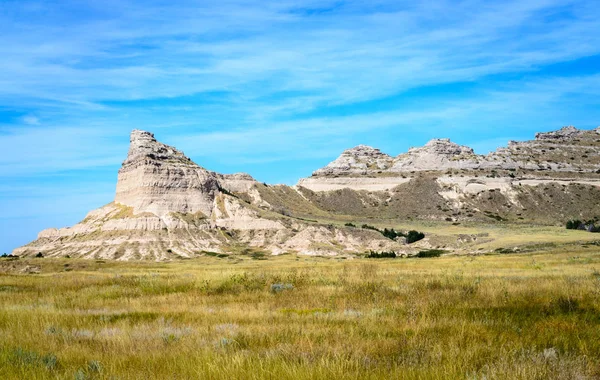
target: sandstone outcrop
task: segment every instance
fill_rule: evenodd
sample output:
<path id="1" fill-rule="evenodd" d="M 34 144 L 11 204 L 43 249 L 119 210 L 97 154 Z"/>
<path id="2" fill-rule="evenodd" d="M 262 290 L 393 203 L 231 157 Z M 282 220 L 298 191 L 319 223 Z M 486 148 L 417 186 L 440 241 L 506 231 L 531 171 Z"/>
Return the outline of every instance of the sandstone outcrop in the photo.
<path id="1" fill-rule="evenodd" d="M 398 239 L 390 239 L 369 228 L 354 227 L 374 223 L 381 227 L 389 227 L 412 220 L 422 220 L 455 223 L 462 222 L 560 224 L 571 218 L 586 220 L 600 216 L 600 129 L 581 131 L 571 126 L 556 131 L 536 134 L 534 141 L 514 142 L 487 155 L 478 155 L 471 148 L 454 143 L 447 139 L 436 139 L 395 157 L 363 145 L 344 151 L 340 157 L 292 187 L 259 183 L 248 174 L 220 174 L 202 168 L 176 149 L 157 141 L 151 133 L 137 130 L 131 133 L 129 152 L 119 172 L 115 198 L 113 202 L 89 213 L 80 223 L 68 228 L 43 230 L 35 241 L 14 251 L 16 255 L 35 255 L 41 251 L 45 257 L 63 256 L 127 260 L 141 259 L 164 260 L 194 257 L 208 253 L 245 254 L 256 251 L 277 254 L 292 252 L 309 255 L 352 255 L 370 250 L 396 252 L 403 255 L 415 254 L 420 248 L 437 247 L 435 235 L 411 246 Z"/>
<path id="2" fill-rule="evenodd" d="M 335 228 L 314 223 L 307 223 L 291 216 L 273 212 L 269 203 L 262 200 L 256 189 L 258 182 L 246 173 L 220 174 L 209 171 L 199 166 L 177 149 L 157 141 L 152 133 L 134 129 L 131 134 L 128 155 L 119 171 L 114 202 L 92 211 L 79 223 L 71 227 L 58 229 L 52 228 L 41 231 L 35 241 L 14 251 L 16 255 L 34 255 L 42 251 L 46 257 L 61 256 L 126 260 L 139 259 L 167 260 L 179 257 L 192 257 L 209 252 L 228 252 L 234 247 L 252 247 L 272 253 L 298 252 L 306 254 L 352 254 L 377 246 L 400 249 L 401 245 L 388 241 L 379 234 L 365 238 L 361 231 L 339 231 Z"/>
<path id="3" fill-rule="evenodd" d="M 435 139 L 428 142 L 425 146 L 411 149 L 406 153 L 393 157 L 367 146 L 360 146 L 343 152 L 341 156 L 323 168 L 315 171 L 311 177 L 299 180 L 298 185 L 317 191 L 334 190 L 344 188 L 359 190 L 389 190 L 420 172 L 429 172 L 444 175 L 450 174 L 474 177 L 493 177 L 502 176 L 510 180 L 517 176 L 529 179 L 537 179 L 542 183 L 548 182 L 553 175 L 558 179 L 565 179 L 577 183 L 595 183 L 599 179 L 600 159 L 600 127 L 591 131 L 568 126 L 556 131 L 536 134 L 535 140 L 521 142 L 509 141 L 508 146 L 486 155 L 478 155 L 471 148 L 454 143 L 447 139 Z M 487 182 L 486 178 L 479 181 Z"/>
<path id="4" fill-rule="evenodd" d="M 373 170 L 379 171 L 388 169 L 391 165 L 393 161 L 392 157 L 383 153 L 379 150 L 365 145 L 359 145 L 359 146 L 346 150 L 334 161 L 325 167 L 316 171 L 314 175 L 319 176 L 335 175 L 337 173 L 344 173 L 361 175 Z"/>
<path id="5" fill-rule="evenodd" d="M 560 224 L 570 218 L 588 219 L 600 216 L 600 156 L 600 127 L 593 130 L 580 130 L 570 126 L 556 131 L 536 134 L 535 140 L 521 142 L 509 141 L 508 146 L 486 155 L 478 155 L 470 148 L 456 144 L 447 139 L 436 139 L 419 148 L 411 148 L 408 152 L 392 157 L 373 148 L 363 146 L 346 151 L 338 158 L 324 168 L 315 171 L 311 177 L 299 180 L 297 187 L 312 203 L 331 212 L 355 215 L 360 213 L 368 217 L 434 219 L 456 222 L 464 220 L 503 221 Z M 377 159 L 384 161 L 385 165 L 375 165 Z"/>
<path id="6" fill-rule="evenodd" d="M 206 215 L 211 215 L 215 196 L 219 189 L 219 183 L 216 175 L 199 166 L 193 162 L 181 152 L 176 149 L 156 141 L 153 134 L 144 131 L 134 130 L 131 134 L 129 153 L 118 174 L 115 202 L 123 205 L 132 207 L 134 213 L 150 212 L 158 216 L 164 216 L 171 212 L 190 213 L 201 212 Z"/>

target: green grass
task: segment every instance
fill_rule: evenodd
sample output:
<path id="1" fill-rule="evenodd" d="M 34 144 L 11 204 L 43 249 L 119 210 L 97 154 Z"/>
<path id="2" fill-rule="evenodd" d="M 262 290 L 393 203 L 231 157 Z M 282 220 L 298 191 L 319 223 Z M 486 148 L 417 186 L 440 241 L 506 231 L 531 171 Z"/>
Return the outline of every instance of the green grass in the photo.
<path id="1" fill-rule="evenodd" d="M 210 255 L 197 259 L 168 263 L 92 261 L 67 259 L 0 260 L 0 379 L 129 379 L 200 378 L 223 379 L 332 379 L 406 378 L 411 379 L 556 379 L 595 378 L 600 376 L 600 246 L 590 244 L 554 246 L 542 252 L 480 256 L 444 256 L 435 258 L 338 260 L 290 255 L 259 260 L 241 255 L 235 263 Z M 21 266 L 40 266 L 41 275 L 18 274 Z"/>

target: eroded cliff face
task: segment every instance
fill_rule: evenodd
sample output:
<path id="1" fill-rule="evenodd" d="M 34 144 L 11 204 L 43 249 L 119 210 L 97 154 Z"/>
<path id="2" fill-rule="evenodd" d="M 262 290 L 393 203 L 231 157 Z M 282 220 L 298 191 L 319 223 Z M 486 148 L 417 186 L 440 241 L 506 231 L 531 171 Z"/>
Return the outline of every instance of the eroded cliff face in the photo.
<path id="1" fill-rule="evenodd" d="M 435 139 L 423 146 L 393 157 L 373 148 L 362 146 L 345 151 L 342 155 L 324 168 L 315 171 L 311 177 L 300 180 L 297 186 L 310 201 L 329 212 L 392 219 L 428 219 L 452 221 L 499 221 L 559 224 L 570 218 L 590 219 L 600 215 L 600 127 L 593 130 L 580 130 L 570 126 L 556 131 L 536 134 L 535 140 L 520 142 L 510 141 L 507 146 L 487 155 L 478 155 L 470 148 L 456 144 L 447 139 Z"/>
<path id="2" fill-rule="evenodd" d="M 131 133 L 129 152 L 118 174 L 117 190 L 114 202 L 89 213 L 84 220 L 72 227 L 43 230 L 35 241 L 14 251 L 15 255 L 33 255 L 41 251 L 44 255 L 128 260 L 139 259 L 165 260 L 198 256 L 210 252 L 250 252 L 254 250 L 275 254 L 290 252 L 311 255 L 352 255 L 370 250 L 395 252 L 404 256 L 432 246 L 435 236 L 409 246 L 400 239 L 390 240 L 374 230 L 344 226 L 348 222 L 391 226 L 411 220 L 433 220 L 451 223 L 460 222 L 560 224 L 571 218 L 588 219 L 600 214 L 600 128 L 587 131 L 566 127 L 557 131 L 537 134 L 533 141 L 509 142 L 508 146 L 487 155 L 478 155 L 470 148 L 456 144 L 447 139 L 435 139 L 425 145 L 394 157 L 363 145 L 344 151 L 339 158 L 293 187 L 282 185 L 270 186 L 256 181 L 246 173 L 218 174 L 200 167 L 176 149 L 157 141 L 151 133 L 137 130 Z"/>
<path id="3" fill-rule="evenodd" d="M 347 188 L 358 190 L 389 190 L 421 174 L 432 173 L 438 176 L 445 183 L 454 182 L 458 186 L 466 181 L 458 179 L 454 181 L 449 178 L 458 176 L 469 179 L 479 178 L 477 182 L 490 182 L 496 183 L 499 176 L 511 182 L 516 178 L 536 181 L 543 183 L 557 179 L 586 183 L 595 182 L 600 179 L 600 127 L 594 130 L 579 130 L 570 126 L 553 132 L 537 133 L 534 140 L 522 142 L 511 141 L 507 146 L 487 155 L 478 155 L 471 148 L 454 143 L 447 139 L 434 139 L 422 147 L 412 148 L 407 152 L 393 157 L 367 146 L 360 146 L 343 152 L 341 156 L 323 168 L 315 171 L 311 177 L 299 180 L 298 185 L 316 191 L 333 190 Z M 491 182 L 485 178 L 493 178 Z"/>
<path id="4" fill-rule="evenodd" d="M 131 133 L 129 152 L 119 172 L 114 202 L 92 211 L 79 223 L 71 227 L 58 229 L 52 228 L 40 232 L 37 240 L 14 251 L 16 255 L 32 255 L 42 252 L 46 256 L 60 256 L 128 260 L 141 259 L 168 260 L 180 257 L 187 258 L 210 252 L 224 252 L 239 250 L 259 249 L 275 254 L 290 252 L 325 255 L 352 254 L 375 248 L 400 251 L 403 247 L 400 243 L 384 238 L 378 233 L 338 229 L 334 227 L 313 222 L 307 223 L 292 216 L 275 212 L 269 204 L 261 199 L 256 190 L 257 182 L 246 173 L 220 174 L 209 171 L 197 165 L 177 149 L 157 141 L 150 132 L 135 130 Z"/>
<path id="5" fill-rule="evenodd" d="M 131 135 L 129 152 L 118 174 L 115 202 L 133 208 L 134 213 L 150 212 L 160 217 L 167 215 L 172 212 L 187 213 L 202 213 L 207 216 L 211 216 L 215 195 L 219 190 L 219 183 L 216 175 L 197 165 L 177 149 L 156 141 L 153 134 L 144 131 L 134 130 Z"/>

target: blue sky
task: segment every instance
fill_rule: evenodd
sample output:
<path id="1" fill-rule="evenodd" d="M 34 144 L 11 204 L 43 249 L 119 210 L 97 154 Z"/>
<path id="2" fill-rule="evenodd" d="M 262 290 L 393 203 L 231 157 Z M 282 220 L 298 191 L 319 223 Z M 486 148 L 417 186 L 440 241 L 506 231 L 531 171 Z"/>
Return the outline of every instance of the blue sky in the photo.
<path id="1" fill-rule="evenodd" d="M 600 125 L 600 8 L 595 1 L 530 0 L 510 1 L 336 1 L 304 0 L 255 1 L 233 0 L 209 1 L 2 1 L 0 10 L 0 254 L 32 240 L 41 228 L 69 226 L 84 218 L 86 212 L 113 200 L 117 171 L 126 154 L 130 129 L 138 128 L 154 132 L 159 140 L 178 147 L 203 167 L 220 172 L 247 172 L 263 182 L 292 184 L 337 157 L 343 149 L 367 143 L 395 156 L 434 137 L 448 137 L 483 154 L 511 140 L 531 139 L 535 132 L 552 130 L 570 124 L 587 129 Z"/>

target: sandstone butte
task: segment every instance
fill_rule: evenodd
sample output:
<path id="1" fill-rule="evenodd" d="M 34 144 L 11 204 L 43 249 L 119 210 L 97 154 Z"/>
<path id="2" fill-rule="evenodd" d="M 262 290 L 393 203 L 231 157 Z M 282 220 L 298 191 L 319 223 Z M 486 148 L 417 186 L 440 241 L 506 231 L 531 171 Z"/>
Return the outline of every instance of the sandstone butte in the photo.
<path id="1" fill-rule="evenodd" d="M 219 253 L 332 255 L 349 256 L 371 250 L 395 252 L 400 255 L 410 255 L 423 248 L 435 247 L 428 238 L 408 245 L 403 238 L 389 239 L 377 231 L 343 225 L 348 222 L 358 225 L 370 221 L 379 225 L 392 225 L 410 220 L 434 220 L 446 222 L 562 224 L 570 218 L 588 219 L 600 216 L 600 127 L 593 130 L 580 130 L 570 126 L 553 132 L 537 133 L 534 140 L 522 142 L 510 141 L 507 146 L 487 155 L 478 155 L 471 148 L 458 145 L 447 139 L 434 139 L 426 144 L 394 157 L 368 146 L 361 145 L 343 152 L 341 156 L 308 178 L 301 179 L 296 186 L 268 185 L 256 181 L 248 174 L 217 174 L 196 164 L 177 149 L 157 141 L 152 133 L 136 130 L 131 133 L 129 152 L 119 172 L 114 201 L 89 213 L 80 223 L 68 228 L 42 230 L 35 241 L 16 249 L 13 254 L 21 256 L 36 255 L 128 260 L 144 259 L 167 260 Z"/>

